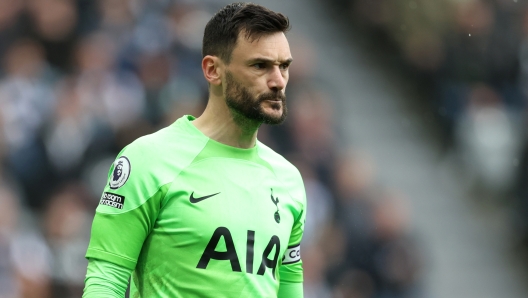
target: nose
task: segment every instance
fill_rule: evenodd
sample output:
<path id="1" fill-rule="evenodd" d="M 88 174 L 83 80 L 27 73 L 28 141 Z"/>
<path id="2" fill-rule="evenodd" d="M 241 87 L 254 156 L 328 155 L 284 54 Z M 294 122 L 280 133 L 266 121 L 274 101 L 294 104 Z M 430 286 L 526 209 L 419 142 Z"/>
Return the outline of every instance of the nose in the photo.
<path id="1" fill-rule="evenodd" d="M 273 67 L 270 73 L 268 80 L 268 86 L 270 89 L 279 91 L 285 89 L 287 82 L 287 73 L 283 72 L 279 67 Z"/>

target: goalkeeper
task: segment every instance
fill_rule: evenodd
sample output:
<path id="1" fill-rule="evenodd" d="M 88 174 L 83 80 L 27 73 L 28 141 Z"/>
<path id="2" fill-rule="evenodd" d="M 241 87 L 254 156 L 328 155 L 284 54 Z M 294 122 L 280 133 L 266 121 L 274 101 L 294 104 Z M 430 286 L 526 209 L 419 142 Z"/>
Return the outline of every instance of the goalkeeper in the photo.
<path id="1" fill-rule="evenodd" d="M 298 170 L 281 156 L 257 140 L 257 131 L 261 124 L 281 124 L 287 115 L 285 92 L 292 58 L 285 34 L 289 29 L 289 18 L 259 5 L 235 2 L 219 10 L 207 24 L 204 32 L 202 69 L 209 86 L 209 99 L 205 110 L 200 117 L 185 116 L 158 132 L 139 138 L 121 151 L 109 171 L 108 180 L 94 218 L 90 242 L 86 255 L 89 260 L 83 298 L 123 297 L 130 279 L 131 297 L 204 298 L 264 297 L 303 298 L 300 247 L 306 212 L 305 190 Z"/>

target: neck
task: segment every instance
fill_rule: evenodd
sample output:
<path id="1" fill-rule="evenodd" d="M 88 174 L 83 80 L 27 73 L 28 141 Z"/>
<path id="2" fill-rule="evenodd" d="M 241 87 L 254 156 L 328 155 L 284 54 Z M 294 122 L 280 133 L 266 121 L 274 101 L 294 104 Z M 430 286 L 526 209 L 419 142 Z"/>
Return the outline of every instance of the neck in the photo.
<path id="1" fill-rule="evenodd" d="M 239 148 L 253 148 L 256 143 L 258 129 L 261 123 L 253 120 L 248 119 L 244 116 L 229 109 L 225 103 L 218 100 L 215 101 L 210 98 L 203 114 L 192 122 L 194 126 L 198 128 L 206 136 L 214 140 L 227 145 Z"/>

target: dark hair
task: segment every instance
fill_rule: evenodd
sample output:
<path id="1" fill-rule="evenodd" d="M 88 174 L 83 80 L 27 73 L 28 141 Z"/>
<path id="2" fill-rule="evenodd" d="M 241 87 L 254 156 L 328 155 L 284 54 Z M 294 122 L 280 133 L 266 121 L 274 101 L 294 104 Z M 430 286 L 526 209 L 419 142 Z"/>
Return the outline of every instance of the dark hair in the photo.
<path id="1" fill-rule="evenodd" d="M 287 32 L 290 28 L 289 19 L 281 13 L 277 13 L 257 4 L 249 3 L 242 3 L 238 2 L 227 5 L 216 13 L 207 24 L 204 32 L 202 52 L 203 58 L 207 55 L 219 56 L 224 62 L 229 63 L 231 59 L 232 52 L 235 47 L 239 33 L 244 29 L 246 38 L 252 41 L 259 38 L 264 35 L 279 32 Z"/>

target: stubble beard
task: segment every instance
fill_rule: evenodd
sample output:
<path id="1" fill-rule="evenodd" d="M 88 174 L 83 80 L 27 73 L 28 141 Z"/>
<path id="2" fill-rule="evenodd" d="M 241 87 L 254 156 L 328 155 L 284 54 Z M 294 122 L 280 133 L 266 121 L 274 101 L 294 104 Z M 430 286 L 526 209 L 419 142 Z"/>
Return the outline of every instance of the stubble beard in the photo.
<path id="1" fill-rule="evenodd" d="M 246 120 L 243 122 L 251 122 L 259 124 L 263 123 L 273 125 L 278 125 L 283 123 L 287 116 L 286 97 L 282 91 L 270 92 L 262 94 L 257 97 L 252 96 L 248 90 L 237 82 L 236 81 L 231 73 L 227 71 L 226 74 L 226 91 L 225 93 L 226 103 L 236 118 L 244 118 L 239 120 Z M 275 110 L 280 110 L 282 105 L 282 112 L 279 117 L 265 112 L 262 106 L 262 103 L 267 100 L 280 100 L 281 104 L 271 102 L 270 107 Z"/>

